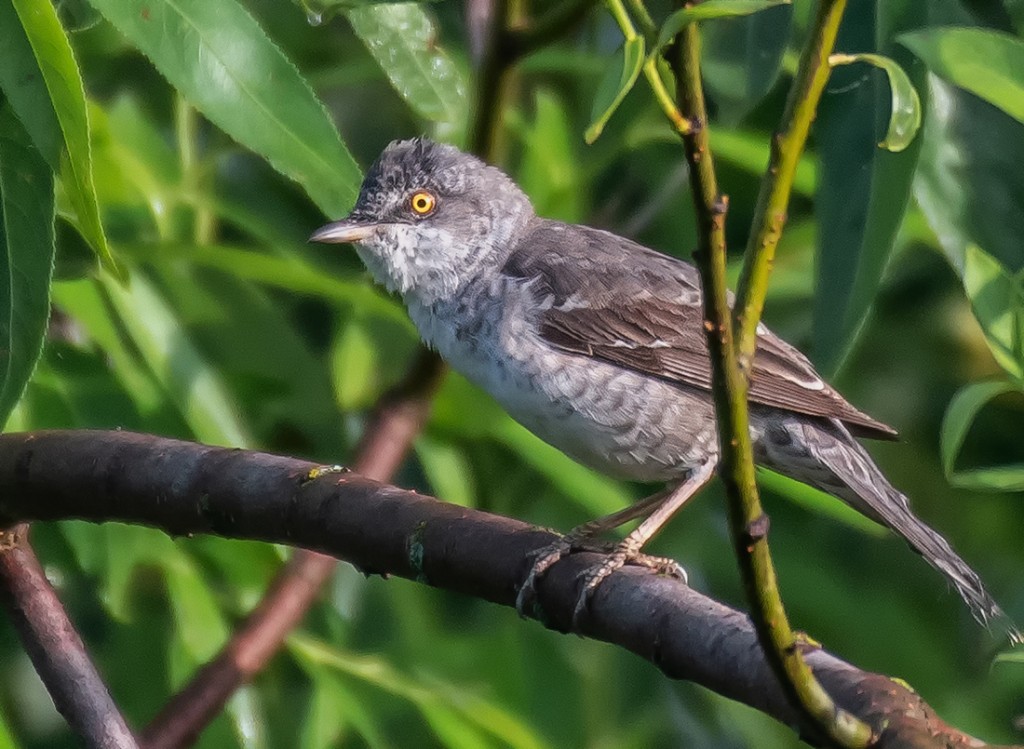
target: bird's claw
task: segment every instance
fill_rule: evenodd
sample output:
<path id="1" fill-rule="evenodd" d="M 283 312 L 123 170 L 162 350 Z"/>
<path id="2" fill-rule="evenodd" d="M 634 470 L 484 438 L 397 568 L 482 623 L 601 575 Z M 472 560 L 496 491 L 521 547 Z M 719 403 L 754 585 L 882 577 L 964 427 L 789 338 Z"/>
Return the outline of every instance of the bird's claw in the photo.
<path id="1" fill-rule="evenodd" d="M 608 554 L 602 562 L 584 571 L 579 577 L 581 585 L 571 620 L 573 630 L 578 631 L 587 611 L 590 600 L 601 583 L 614 572 L 628 564 L 642 567 L 680 580 L 685 583 L 689 581 L 685 569 L 673 559 L 643 554 L 626 540 L 611 547 L 588 548 L 577 539 L 562 537 L 553 543 L 532 553 L 533 560 L 530 569 L 519 588 L 516 601 L 517 612 L 525 618 L 536 599 L 536 585 L 541 576 L 561 559 L 575 551 L 598 551 Z"/>
<path id="2" fill-rule="evenodd" d="M 572 617 L 572 630 L 579 631 L 587 613 L 590 601 L 600 584 L 614 572 L 627 565 L 639 566 L 659 574 L 666 575 L 687 583 L 689 579 L 685 569 L 677 562 L 671 558 L 654 556 L 643 554 L 626 541 L 617 545 L 601 563 L 583 572 L 580 577 L 582 584 Z"/>
<path id="3" fill-rule="evenodd" d="M 603 562 L 584 571 L 579 578 L 582 583 L 572 615 L 572 630 L 578 631 L 587 613 L 590 601 L 600 584 L 615 571 L 625 566 L 629 558 L 628 552 L 622 550 L 616 550 L 605 558 Z"/>
<path id="4" fill-rule="evenodd" d="M 677 561 L 671 558 L 655 556 L 638 553 L 632 559 L 628 559 L 627 563 L 646 568 L 651 570 L 656 573 L 677 579 L 688 585 L 688 572 Z"/>
<path id="5" fill-rule="evenodd" d="M 572 552 L 573 543 L 564 536 L 548 546 L 542 547 L 529 555 L 532 559 L 531 566 L 518 591 L 516 601 L 516 609 L 520 617 L 526 618 L 528 610 L 536 600 L 536 584 L 540 577 L 555 563 Z"/>

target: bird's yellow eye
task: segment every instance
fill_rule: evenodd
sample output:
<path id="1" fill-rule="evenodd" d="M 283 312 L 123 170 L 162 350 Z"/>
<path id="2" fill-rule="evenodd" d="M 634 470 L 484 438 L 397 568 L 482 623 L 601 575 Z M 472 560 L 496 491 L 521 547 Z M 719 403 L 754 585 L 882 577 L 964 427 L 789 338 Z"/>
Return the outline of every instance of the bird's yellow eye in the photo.
<path id="1" fill-rule="evenodd" d="M 414 192 L 410 199 L 410 206 L 413 212 L 419 216 L 425 216 L 431 213 L 436 207 L 436 199 L 432 193 L 423 190 Z"/>

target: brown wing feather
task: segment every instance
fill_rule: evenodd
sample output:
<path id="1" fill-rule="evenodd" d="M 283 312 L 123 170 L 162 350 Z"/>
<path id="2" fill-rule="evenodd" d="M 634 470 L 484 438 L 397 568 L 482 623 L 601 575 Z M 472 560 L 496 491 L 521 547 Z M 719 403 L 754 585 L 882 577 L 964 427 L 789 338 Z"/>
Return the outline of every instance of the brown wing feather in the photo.
<path id="1" fill-rule="evenodd" d="M 587 228 L 540 220 L 506 264 L 504 274 L 529 281 L 543 310 L 539 320 L 541 335 L 552 345 L 566 351 L 589 356 L 671 382 L 711 390 L 711 367 L 703 325 L 699 280 L 694 267 L 611 234 Z M 896 431 L 856 409 L 820 378 L 802 354 L 763 327 L 759 333 L 749 395 L 751 402 L 810 415 L 838 418 L 860 436 L 893 439 Z"/>

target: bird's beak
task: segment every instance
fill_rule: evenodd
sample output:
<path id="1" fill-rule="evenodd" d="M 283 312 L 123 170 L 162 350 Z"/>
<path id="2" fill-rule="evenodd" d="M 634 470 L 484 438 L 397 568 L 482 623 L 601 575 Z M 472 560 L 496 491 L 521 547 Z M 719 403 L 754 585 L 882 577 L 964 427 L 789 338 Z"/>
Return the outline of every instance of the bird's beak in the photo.
<path id="1" fill-rule="evenodd" d="M 314 232 L 309 238 L 309 242 L 330 243 L 354 243 L 359 242 L 373 235 L 378 227 L 374 224 L 361 223 L 350 219 L 346 219 L 325 225 Z"/>

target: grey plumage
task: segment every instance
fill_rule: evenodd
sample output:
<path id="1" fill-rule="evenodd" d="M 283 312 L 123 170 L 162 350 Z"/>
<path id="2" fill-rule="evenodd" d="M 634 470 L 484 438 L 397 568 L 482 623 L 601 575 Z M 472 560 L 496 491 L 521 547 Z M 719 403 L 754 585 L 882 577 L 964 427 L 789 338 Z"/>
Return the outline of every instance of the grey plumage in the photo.
<path id="1" fill-rule="evenodd" d="M 606 473 L 635 480 L 680 482 L 709 474 L 719 455 L 710 393 L 711 369 L 704 332 L 699 278 L 694 267 L 607 232 L 536 217 L 528 199 L 506 175 L 455 149 L 418 139 L 391 143 L 368 173 L 356 206 L 348 219 L 326 226 L 311 237 L 316 241 L 352 242 L 376 280 L 402 297 L 422 337 L 456 369 L 492 394 L 514 417 L 545 440 L 584 463 Z M 750 388 L 751 428 L 757 462 L 832 494 L 901 536 L 952 583 L 978 620 L 985 622 L 1004 616 L 978 577 L 941 537 L 913 516 L 906 498 L 892 487 L 851 434 L 892 439 L 896 432 L 852 406 L 820 378 L 803 355 L 761 325 Z M 424 191 L 430 198 L 428 211 L 415 211 L 410 198 Z M 647 531 L 619 555 L 627 560 L 649 536 Z M 688 496 L 677 499 L 664 514 L 672 513 Z"/>
<path id="2" fill-rule="evenodd" d="M 536 218 L 502 267 L 503 274 L 533 282 L 535 297 L 544 311 L 539 320 L 541 335 L 548 343 L 567 352 L 596 358 L 674 383 L 711 390 L 711 366 L 704 329 L 699 277 L 694 267 L 607 232 Z M 896 431 L 855 409 L 819 377 L 808 360 L 797 350 L 761 327 L 748 399 L 752 402 L 815 416 L 836 417 L 863 436 L 895 438 Z"/>

